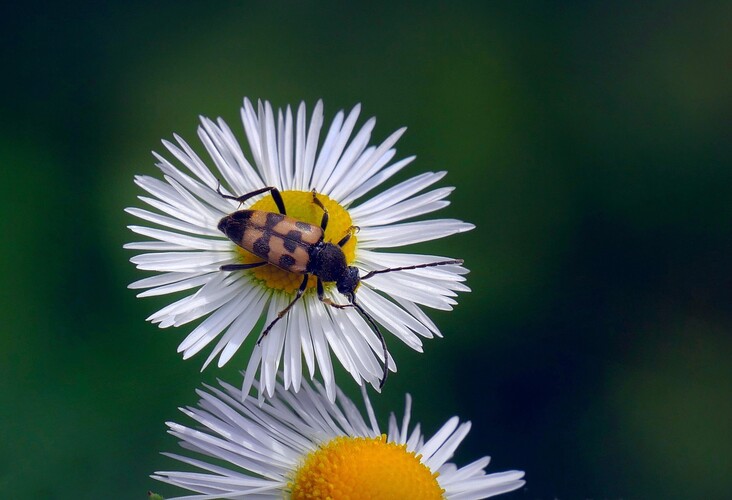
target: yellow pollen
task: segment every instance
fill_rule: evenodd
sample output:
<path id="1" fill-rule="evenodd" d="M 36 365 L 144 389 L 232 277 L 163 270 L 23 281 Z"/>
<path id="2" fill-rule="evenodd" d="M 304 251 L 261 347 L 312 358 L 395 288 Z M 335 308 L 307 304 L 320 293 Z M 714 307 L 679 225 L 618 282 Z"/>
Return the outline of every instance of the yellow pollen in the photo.
<path id="1" fill-rule="evenodd" d="M 312 191 L 280 191 L 288 216 L 319 227 L 324 211 L 313 202 Z M 318 198 L 329 211 L 329 220 L 323 241 L 337 243 L 344 237 L 352 226 L 352 221 L 348 212 L 340 204 L 323 194 L 317 194 Z M 290 293 L 295 293 L 304 278 L 300 275 L 283 270 L 273 265 L 269 264 L 264 266 L 255 268 L 250 271 L 254 276 L 270 288 L 277 289 Z M 267 195 L 246 209 L 278 213 L 279 211 L 271 195 Z M 355 259 L 356 236 L 354 233 L 351 238 L 342 248 L 349 266 Z M 236 248 L 241 257 L 241 262 L 246 263 L 260 262 L 261 258 L 237 246 Z M 308 285 L 308 289 L 314 288 L 317 280 L 311 276 Z"/>
<path id="2" fill-rule="evenodd" d="M 434 473 L 420 461 L 420 456 L 406 450 L 406 446 L 387 442 L 386 435 L 375 438 L 353 437 L 337 437 L 309 454 L 288 484 L 291 500 L 403 500 L 407 499 L 422 500 L 439 500 L 444 498 L 444 492 L 437 480 L 438 473 Z"/>

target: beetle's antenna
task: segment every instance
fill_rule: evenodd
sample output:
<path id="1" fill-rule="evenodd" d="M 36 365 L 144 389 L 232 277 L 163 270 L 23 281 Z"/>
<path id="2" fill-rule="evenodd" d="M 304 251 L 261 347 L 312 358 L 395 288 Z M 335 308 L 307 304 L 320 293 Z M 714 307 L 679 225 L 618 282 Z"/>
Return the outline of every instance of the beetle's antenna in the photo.
<path id="1" fill-rule="evenodd" d="M 383 387 L 386 382 L 386 378 L 389 373 L 389 352 L 386 348 L 386 341 L 374 319 L 366 311 L 361 305 L 356 303 L 356 294 L 352 293 L 347 293 L 346 296 L 351 304 L 345 304 L 341 305 L 328 301 L 330 305 L 340 308 L 347 307 L 352 307 L 358 311 L 369 323 L 376 333 L 376 335 L 381 343 L 381 347 L 384 352 L 384 372 L 379 383 L 379 390 Z"/>
<path id="2" fill-rule="evenodd" d="M 370 324 L 376 333 L 381 343 L 383 351 L 384 359 L 383 374 L 379 384 L 379 389 L 382 389 L 386 381 L 388 374 L 388 352 L 385 340 L 378 326 L 371 316 L 355 301 L 355 294 L 348 294 L 347 296 L 353 307 L 357 309 L 361 314 Z"/>
<path id="3" fill-rule="evenodd" d="M 383 269 L 371 271 L 364 276 L 359 279 L 362 281 L 368 279 L 372 277 L 377 274 L 386 273 L 395 271 L 399 271 L 416 269 L 439 266 L 444 265 L 461 265 L 464 261 L 461 259 L 456 259 L 452 260 L 448 260 L 410 266 Z"/>

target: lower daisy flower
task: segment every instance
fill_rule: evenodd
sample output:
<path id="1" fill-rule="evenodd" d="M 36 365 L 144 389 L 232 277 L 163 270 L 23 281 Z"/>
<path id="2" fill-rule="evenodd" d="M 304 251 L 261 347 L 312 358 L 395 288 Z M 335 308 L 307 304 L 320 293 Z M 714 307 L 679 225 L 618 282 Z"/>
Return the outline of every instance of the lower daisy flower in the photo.
<path id="1" fill-rule="evenodd" d="M 451 186 L 429 190 L 446 172 L 427 172 L 397 184 L 368 199 L 368 195 L 412 161 L 412 157 L 393 162 L 396 142 L 405 130 L 398 130 L 377 146 L 368 146 L 375 119 L 370 119 L 351 137 L 361 109 L 358 105 L 347 115 L 339 111 L 319 147 L 323 115 L 322 103 L 317 103 L 307 124 L 305 104 L 300 104 L 295 117 L 290 108 L 275 113 L 268 102 L 260 102 L 257 111 L 246 98 L 241 115 L 252 160 L 251 164 L 226 122 L 203 119 L 198 134 L 208 154 L 211 167 L 184 141 L 176 135 L 177 144 L 163 141 L 180 166 L 156 154 L 164 179 L 138 175 L 135 182 L 150 195 L 139 198 L 153 209 L 127 208 L 129 213 L 158 227 L 131 225 L 130 230 L 151 240 L 126 244 L 126 248 L 145 252 L 130 259 L 140 269 L 157 273 L 129 285 L 142 291 L 139 296 L 188 293 L 147 318 L 161 327 L 179 326 L 203 319 L 177 347 L 186 359 L 213 344 L 204 367 L 217 358 L 220 367 L 230 360 L 252 332 L 262 341 L 249 358 L 243 390 L 247 394 L 258 368 L 262 395 L 272 396 L 278 370 L 282 367 L 284 385 L 298 391 L 306 368 L 312 378 L 318 368 L 331 401 L 335 397 L 334 356 L 360 385 L 364 380 L 379 388 L 388 369 L 397 370 L 387 351 L 377 324 L 417 351 L 422 351 L 422 340 L 442 334 L 421 308 L 452 309 L 457 292 L 470 290 L 463 282 L 467 271 L 456 258 L 379 251 L 440 238 L 472 229 L 474 225 L 453 219 L 411 220 L 447 206 Z M 344 295 L 335 280 L 318 280 L 317 273 L 292 271 L 305 269 L 302 242 L 316 234 L 322 243 L 339 248 L 345 265 L 366 280 L 356 294 Z M 286 227 L 298 229 L 294 239 L 274 231 L 274 225 L 251 228 L 249 243 L 224 220 L 235 223 L 234 214 L 251 213 L 289 216 Z M 267 244 L 257 253 L 256 235 L 262 233 Z M 255 326 L 264 317 L 264 339 Z M 307 236 L 297 224 L 313 228 Z M 401 270 L 382 275 L 388 267 Z"/>
<path id="2" fill-rule="evenodd" d="M 323 500 L 483 499 L 520 488 L 524 483 L 521 470 L 486 474 L 489 458 L 485 457 L 461 468 L 448 461 L 469 431 L 471 424 L 452 417 L 430 438 L 426 440 L 417 423 L 410 431 L 411 399 L 407 394 L 404 416 L 400 424 L 391 413 L 386 432 L 382 433 L 365 390 L 362 390 L 367 417 L 338 389 L 338 403 L 331 402 L 321 384 L 304 382 L 299 393 L 288 392 L 278 379 L 275 397 L 260 404 L 256 399 L 244 396 L 240 390 L 222 382 L 221 388 L 207 387 L 208 391 L 197 391 L 201 398 L 198 407 L 189 407 L 181 410 L 198 423 L 198 430 L 169 421 L 169 433 L 182 440 L 180 446 L 211 458 L 214 462 L 173 454 L 165 454 L 204 472 L 161 471 L 151 477 L 199 494 L 177 498 L 196 499 L 229 498 L 273 498 Z"/>

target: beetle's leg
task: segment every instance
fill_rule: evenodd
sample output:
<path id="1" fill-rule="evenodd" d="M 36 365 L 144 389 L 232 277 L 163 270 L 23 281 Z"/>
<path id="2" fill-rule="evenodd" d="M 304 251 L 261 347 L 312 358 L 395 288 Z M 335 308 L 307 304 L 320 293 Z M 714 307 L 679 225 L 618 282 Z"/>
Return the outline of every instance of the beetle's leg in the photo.
<path id="1" fill-rule="evenodd" d="M 350 304 L 340 304 L 334 303 L 331 299 L 324 296 L 324 288 L 321 278 L 317 279 L 317 294 L 320 301 L 335 308 L 339 309 L 354 308 L 364 317 L 374 330 L 381 344 L 384 361 L 382 377 L 379 383 L 379 390 L 383 387 L 388 375 L 388 351 L 384 337 L 373 318 L 358 304 L 356 303 L 354 294 L 347 294 Z"/>
<path id="2" fill-rule="evenodd" d="M 232 264 L 219 266 L 221 271 L 230 271 L 250 269 L 254 268 L 259 267 L 268 263 L 266 260 L 261 262 L 252 263 L 244 264 Z"/>
<path id="3" fill-rule="evenodd" d="M 348 228 L 347 232 L 341 240 L 340 240 L 337 245 L 342 248 L 350 239 L 354 233 L 356 233 L 361 230 L 359 226 L 352 226 Z"/>
<path id="4" fill-rule="evenodd" d="M 321 219 L 321 229 L 325 232 L 328 224 L 329 218 L 329 214 L 327 208 L 323 204 L 317 197 L 317 193 L 315 189 L 312 190 L 313 201 L 316 205 L 322 209 L 324 213 Z"/>
<path id="5" fill-rule="evenodd" d="M 287 313 L 293 306 L 301 297 L 307 288 L 309 278 L 309 274 L 305 274 L 302 282 L 298 290 L 294 299 L 282 310 L 277 314 L 277 317 L 272 320 L 262 332 L 258 340 L 257 341 L 257 345 L 260 345 L 262 341 L 276 323 L 283 317 L 287 314 Z"/>
<path id="6" fill-rule="evenodd" d="M 218 194 L 224 198 L 233 200 L 242 203 L 255 196 L 265 192 L 270 191 L 271 195 L 281 214 L 286 215 L 286 212 L 283 200 L 281 194 L 277 188 L 272 186 L 262 188 L 240 196 L 234 196 L 223 194 L 220 189 L 220 181 L 216 190 Z"/>

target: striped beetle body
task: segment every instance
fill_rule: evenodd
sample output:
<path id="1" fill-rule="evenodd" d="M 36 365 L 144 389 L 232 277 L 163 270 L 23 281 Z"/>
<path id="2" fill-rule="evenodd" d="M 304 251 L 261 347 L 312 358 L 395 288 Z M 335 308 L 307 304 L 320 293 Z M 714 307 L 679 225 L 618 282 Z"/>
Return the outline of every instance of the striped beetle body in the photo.
<path id="1" fill-rule="evenodd" d="M 240 210 L 222 218 L 217 228 L 239 246 L 268 262 L 284 270 L 298 274 L 306 274 L 310 263 L 311 253 L 315 246 L 322 243 L 324 232 L 321 228 L 281 214 L 252 210 Z"/>
<path id="2" fill-rule="evenodd" d="M 342 248 L 349 240 L 358 227 L 352 226 L 337 244 L 323 241 L 328 221 L 328 212 L 313 189 L 311 201 L 323 210 L 320 227 L 287 216 L 282 197 L 276 187 L 266 187 L 237 197 L 221 193 L 219 185 L 216 192 L 223 197 L 242 203 L 255 196 L 269 191 L 280 213 L 252 210 L 238 210 L 222 218 L 218 224 L 218 229 L 237 245 L 262 259 L 262 261 L 248 264 L 230 264 L 219 267 L 223 271 L 230 271 L 250 269 L 269 264 L 298 275 L 303 275 L 303 279 L 294 299 L 268 324 L 257 341 L 258 346 L 272 328 L 292 307 L 301 297 L 307 288 L 310 275 L 317 277 L 317 294 L 320 301 L 339 309 L 354 308 L 364 317 L 374 330 L 382 345 L 384 364 L 380 387 L 384 385 L 388 372 L 388 352 L 384 338 L 374 320 L 356 301 L 356 290 L 361 282 L 377 274 L 398 271 L 453 264 L 462 264 L 463 260 L 449 260 L 404 267 L 375 270 L 361 277 L 358 267 L 348 265 Z M 325 296 L 324 282 L 335 282 L 337 290 L 348 298 L 349 304 L 338 304 Z"/>

